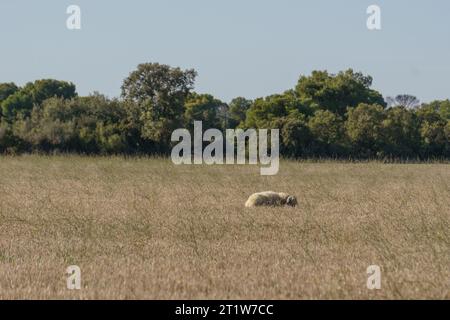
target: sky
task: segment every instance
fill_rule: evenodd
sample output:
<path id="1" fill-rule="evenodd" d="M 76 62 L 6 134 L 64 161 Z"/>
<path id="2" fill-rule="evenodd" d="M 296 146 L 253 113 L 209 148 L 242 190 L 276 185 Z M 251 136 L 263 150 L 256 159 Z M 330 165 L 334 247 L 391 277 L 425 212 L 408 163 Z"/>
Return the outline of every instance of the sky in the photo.
<path id="1" fill-rule="evenodd" d="M 187 69 L 194 68 L 198 73 L 195 90 L 201 93 L 210 93 L 226 102 L 241 95 L 251 99 L 282 92 L 295 86 L 300 75 L 308 75 L 313 70 L 327 70 L 333 73 L 350 68 L 371 75 L 374 79 L 373 87 L 386 97 L 404 93 L 416 95 L 423 102 L 450 97 L 450 0 L 369 0 L 189 0 L 69 0 L 0 0 L 0 82 L 14 82 L 19 85 L 39 79 L 50 78 L 71 81 L 76 84 L 78 93 L 84 95 L 97 91 L 112 97 L 118 97 L 123 79 L 140 63 L 157 62 Z M 374 4 L 381 8 L 381 30 L 371 31 L 366 26 L 368 6 Z M 81 30 L 69 30 L 66 26 L 68 5 L 78 5 L 81 9 Z"/>

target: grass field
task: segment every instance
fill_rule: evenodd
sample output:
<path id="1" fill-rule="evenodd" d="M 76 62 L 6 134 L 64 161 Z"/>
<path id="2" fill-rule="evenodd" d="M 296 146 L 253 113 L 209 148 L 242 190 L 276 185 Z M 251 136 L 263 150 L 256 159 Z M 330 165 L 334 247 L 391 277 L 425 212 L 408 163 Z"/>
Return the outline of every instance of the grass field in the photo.
<path id="1" fill-rule="evenodd" d="M 0 157 L 0 298 L 67 299 L 310 299 L 423 299 L 427 298 L 450 299 L 450 164 L 418 164 L 398 165 L 375 163 L 352 164 L 335 162 L 315 163 L 285 161 L 281 163 L 279 175 L 272 177 L 261 177 L 256 166 L 175 166 L 166 159 L 143 159 L 23 156 L 19 157 Z M 283 191 L 297 195 L 300 205 L 296 208 L 272 209 L 246 209 L 243 204 L 251 193 L 266 190 Z M 72 292 L 66 288 L 66 268 L 70 265 L 79 265 L 82 273 L 82 290 Z M 367 266 L 380 265 L 382 272 L 382 289 L 372 291 L 367 289 Z"/>

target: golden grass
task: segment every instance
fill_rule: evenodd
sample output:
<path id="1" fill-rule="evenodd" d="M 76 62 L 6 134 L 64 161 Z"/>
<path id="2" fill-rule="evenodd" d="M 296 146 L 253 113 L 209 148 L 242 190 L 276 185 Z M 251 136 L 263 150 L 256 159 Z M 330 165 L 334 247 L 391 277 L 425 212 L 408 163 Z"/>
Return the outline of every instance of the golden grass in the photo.
<path id="1" fill-rule="evenodd" d="M 450 166 L 446 164 L 397 165 L 374 163 L 353 164 L 332 162 L 314 163 L 283 161 L 278 176 L 262 178 L 256 166 L 175 166 L 167 159 L 142 159 L 25 156 L 21 157 L 0 157 L 0 299 L 254 299 L 409 299 L 450 299 Z M 282 191 L 296 194 L 300 204 L 297 208 L 271 209 L 246 209 L 243 204 L 251 193 L 266 190 Z M 66 289 L 66 268 L 73 264 L 81 267 L 83 288 L 79 292 Z M 368 291 L 366 268 L 374 263 L 382 268 L 382 290 Z"/>

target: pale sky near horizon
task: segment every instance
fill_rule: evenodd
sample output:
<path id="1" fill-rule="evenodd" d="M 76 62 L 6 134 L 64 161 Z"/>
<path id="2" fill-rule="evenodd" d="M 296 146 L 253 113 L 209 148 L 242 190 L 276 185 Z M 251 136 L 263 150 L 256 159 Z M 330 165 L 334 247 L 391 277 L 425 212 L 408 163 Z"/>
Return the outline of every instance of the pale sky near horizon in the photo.
<path id="1" fill-rule="evenodd" d="M 238 96 L 254 98 L 282 92 L 294 87 L 300 75 L 309 74 L 313 70 L 327 70 L 333 73 L 349 68 L 374 76 L 374 87 L 385 96 L 407 93 L 415 95 L 423 101 L 450 98 L 450 0 L 421 1 L 417 0 L 345 0 L 341 1 L 329 0 L 141 0 L 118 1 L 98 0 L 2 0 L 0 4 L 0 82 L 15 82 L 20 85 L 37 79 L 52 78 L 74 82 L 81 96 L 97 90 L 111 97 L 119 97 L 122 80 L 141 62 L 156 62 L 197 70 L 196 91 L 211 94 L 227 102 Z M 369 31 L 366 26 L 366 9 L 371 3 L 381 6 L 382 31 Z M 82 12 L 82 30 L 73 31 L 66 29 L 67 7 L 72 4 L 79 5 Z"/>

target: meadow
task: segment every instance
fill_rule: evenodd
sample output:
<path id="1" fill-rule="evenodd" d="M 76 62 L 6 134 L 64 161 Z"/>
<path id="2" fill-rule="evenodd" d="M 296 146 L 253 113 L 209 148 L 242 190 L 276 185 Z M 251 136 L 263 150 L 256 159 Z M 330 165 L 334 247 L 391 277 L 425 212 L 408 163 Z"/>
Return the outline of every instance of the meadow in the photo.
<path id="1" fill-rule="evenodd" d="M 277 176 L 260 176 L 258 166 L 175 166 L 169 159 L 145 158 L 59 156 L 0 157 L 0 299 L 341 299 L 450 299 L 450 164 L 404 164 L 282 161 Z M 244 204 L 250 194 L 264 190 L 283 191 L 296 195 L 300 205 L 295 208 L 245 208 Z M 70 265 L 79 265 L 82 273 L 82 290 L 67 290 L 65 270 Z M 366 285 L 368 276 L 366 270 L 369 265 L 380 265 L 382 273 L 382 286 L 380 290 L 369 290 Z"/>

